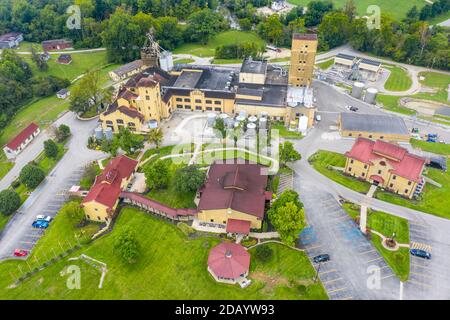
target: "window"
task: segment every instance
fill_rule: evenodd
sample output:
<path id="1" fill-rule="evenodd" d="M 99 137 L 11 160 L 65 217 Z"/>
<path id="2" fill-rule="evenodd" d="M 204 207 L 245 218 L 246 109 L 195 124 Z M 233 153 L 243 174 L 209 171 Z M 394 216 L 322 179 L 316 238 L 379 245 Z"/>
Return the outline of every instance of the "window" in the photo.
<path id="1" fill-rule="evenodd" d="M 352 133 L 350 133 L 347 135 L 351 137 L 352 135 Z"/>
<path id="2" fill-rule="evenodd" d="M 177 103 L 178 102 L 182 102 L 182 98 L 176 98 Z"/>
<path id="3" fill-rule="evenodd" d="M 123 124 L 125 122 L 121 119 L 117 119 L 117 123 L 119 124 Z"/>
<path id="4" fill-rule="evenodd" d="M 210 222 L 214 222 L 214 219 L 210 219 Z"/>
<path id="5" fill-rule="evenodd" d="M 394 175 L 392 178 L 392 180 L 396 180 L 396 176 Z"/>
<path id="6" fill-rule="evenodd" d="M 196 106 L 195 109 L 198 110 L 202 110 L 202 106 Z"/>
<path id="7" fill-rule="evenodd" d="M 219 107 L 217 107 L 213 110 L 220 112 L 221 110 L 221 108 Z"/>
<path id="8" fill-rule="evenodd" d="M 225 223 L 226 225 L 226 221 L 222 221 L 224 225 Z"/>
<path id="9" fill-rule="evenodd" d="M 203 102 L 199 99 L 195 99 L 195 103 L 200 103 Z"/>
<path id="10" fill-rule="evenodd" d="M 365 173 L 364 172 L 360 175 L 363 177 L 365 177 Z"/>
<path id="11" fill-rule="evenodd" d="M 350 168 L 349 166 L 348 171 L 351 172 L 352 170 L 351 166 Z"/>
<path id="12" fill-rule="evenodd" d="M 364 169 L 367 169 L 367 165 L 364 165 Z"/>
<path id="13" fill-rule="evenodd" d="M 215 99 L 214 104 L 219 105 L 221 104 L 221 101 L 216 100 Z"/>
<path id="14" fill-rule="evenodd" d="M 90 215 L 87 215 L 87 218 L 90 219 Z"/>
<path id="15" fill-rule="evenodd" d="M 404 193 L 407 194 L 409 192 L 408 188 L 407 190 L 406 188 Z"/>
<path id="16" fill-rule="evenodd" d="M 183 107 L 183 106 L 178 104 L 178 105 L 175 106 L 179 109 L 182 109 Z"/>
<path id="17" fill-rule="evenodd" d="M 384 139 L 384 136 L 380 136 L 380 139 Z"/>
<path id="18" fill-rule="evenodd" d="M 147 95 L 146 98 L 146 100 L 150 100 L 150 96 Z"/>
<path id="19" fill-rule="evenodd" d="M 372 135 L 369 135 L 369 138 L 372 138 Z"/>
<path id="20" fill-rule="evenodd" d="M 408 181 L 408 185 L 411 186 L 412 182 L 410 181 Z"/>
<path id="21" fill-rule="evenodd" d="M 102 220 L 101 219 L 98 215 L 97 218 L 98 220 Z"/>
<path id="22" fill-rule="evenodd" d="M 206 107 L 207 112 L 208 111 L 212 111 L 212 107 Z"/>
<path id="23" fill-rule="evenodd" d="M 106 124 L 108 124 L 112 125 L 114 123 L 112 121 L 108 120 L 107 119 Z"/>
<path id="24" fill-rule="evenodd" d="M 378 174 L 382 174 L 382 171 L 380 170 L 378 170 Z"/>
<path id="25" fill-rule="evenodd" d="M 191 106 L 189 105 L 185 105 L 185 107 L 183 108 L 187 109 L 191 109 Z"/>
<path id="26" fill-rule="evenodd" d="M 353 164 L 354 162 L 353 158 L 352 160 L 351 158 L 350 163 Z"/>
<path id="27" fill-rule="evenodd" d="M 128 125 L 132 127 L 135 127 L 135 123 L 131 122 L 129 122 Z"/>
<path id="28" fill-rule="evenodd" d="M 212 100 L 206 100 L 206 102 L 205 100 L 206 104 L 212 104 Z"/>
<path id="29" fill-rule="evenodd" d="M 184 102 L 190 102 L 192 101 L 188 98 L 186 98 L 185 97 Z"/>
<path id="30" fill-rule="evenodd" d="M 393 188 L 394 184 L 392 182 L 390 185 L 390 188 Z"/>
<path id="31" fill-rule="evenodd" d="M 380 164 L 382 166 L 386 166 L 386 162 L 384 161 L 380 161 L 379 165 Z"/>

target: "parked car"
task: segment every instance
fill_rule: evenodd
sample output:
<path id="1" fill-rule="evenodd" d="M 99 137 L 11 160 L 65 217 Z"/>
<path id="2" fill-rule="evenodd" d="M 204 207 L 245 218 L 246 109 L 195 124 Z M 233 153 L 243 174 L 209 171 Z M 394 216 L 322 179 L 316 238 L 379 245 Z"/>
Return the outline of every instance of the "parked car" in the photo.
<path id="1" fill-rule="evenodd" d="M 358 111 L 358 108 L 353 106 L 352 107 L 351 106 L 349 110 L 351 111 L 356 112 Z"/>
<path id="2" fill-rule="evenodd" d="M 438 135 L 433 133 L 431 133 L 427 135 L 427 140 L 425 141 L 430 142 L 437 142 L 438 138 Z"/>
<path id="3" fill-rule="evenodd" d="M 14 254 L 14 256 L 19 257 L 24 257 L 28 255 L 28 251 L 23 249 L 15 249 Z"/>
<path id="4" fill-rule="evenodd" d="M 32 225 L 33 228 L 43 229 L 47 229 L 49 225 L 49 222 L 42 220 L 37 220 L 33 222 Z"/>
<path id="5" fill-rule="evenodd" d="M 426 259 L 431 259 L 431 253 L 428 252 L 424 250 L 418 249 L 411 249 L 410 251 L 411 255 Z"/>
<path id="6" fill-rule="evenodd" d="M 321 115 L 316 115 L 316 121 L 320 122 L 321 120 Z"/>
<path id="7" fill-rule="evenodd" d="M 36 215 L 36 220 L 41 220 L 49 222 L 51 222 L 53 218 L 51 216 L 39 215 L 37 217 Z"/>
<path id="8" fill-rule="evenodd" d="M 417 128 L 412 128 L 412 133 L 416 133 L 417 135 L 419 133 L 419 129 Z"/>
<path id="9" fill-rule="evenodd" d="M 326 262 L 330 260 L 330 258 L 329 254 L 321 254 L 319 255 L 314 257 L 313 259 L 314 263 L 317 263 Z"/>

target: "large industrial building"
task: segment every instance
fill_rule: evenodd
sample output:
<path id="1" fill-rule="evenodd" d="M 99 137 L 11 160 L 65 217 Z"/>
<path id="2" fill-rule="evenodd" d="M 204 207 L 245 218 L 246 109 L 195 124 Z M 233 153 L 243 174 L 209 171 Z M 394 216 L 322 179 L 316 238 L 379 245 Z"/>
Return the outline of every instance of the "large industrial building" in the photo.
<path id="1" fill-rule="evenodd" d="M 159 122 L 170 117 L 176 110 L 225 113 L 232 115 L 244 112 L 248 115 L 259 116 L 263 114 L 272 119 L 281 121 L 296 128 L 301 123 L 308 127 L 313 126 L 315 113 L 311 87 L 318 36 L 293 34 L 293 51 L 291 59 L 291 68 L 289 72 L 264 60 L 255 60 L 249 57 L 244 60 L 240 68 L 186 65 L 172 67 L 171 63 L 166 61 L 168 53 L 164 53 L 164 60 L 157 45 L 149 35 L 150 40 L 143 49 L 141 59 L 144 71 L 134 74 L 119 91 L 117 98 L 99 118 L 104 130 L 109 127 L 116 133 L 123 126 L 137 133 L 146 133 Z"/>
<path id="2" fill-rule="evenodd" d="M 364 114 L 345 112 L 340 114 L 339 119 L 339 130 L 342 137 L 349 137 L 356 138 L 361 137 L 365 138 L 391 141 L 408 142 L 410 139 L 409 131 L 403 119 L 399 117 L 395 116 L 368 114 Z"/>

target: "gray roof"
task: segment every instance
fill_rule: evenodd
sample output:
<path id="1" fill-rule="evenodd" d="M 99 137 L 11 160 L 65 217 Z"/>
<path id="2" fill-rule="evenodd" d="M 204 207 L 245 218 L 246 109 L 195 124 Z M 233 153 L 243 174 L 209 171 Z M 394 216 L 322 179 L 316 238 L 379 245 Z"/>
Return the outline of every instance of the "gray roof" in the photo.
<path id="1" fill-rule="evenodd" d="M 212 66 L 204 66 L 190 65 L 188 66 L 184 66 L 180 69 L 184 70 L 181 75 L 177 77 L 176 82 L 172 85 L 167 85 L 167 87 L 196 89 L 205 90 L 222 91 L 227 92 L 230 90 L 226 88 L 229 81 L 231 86 L 236 84 L 238 77 L 238 69 Z M 190 69 L 195 70 L 201 70 L 201 72 L 189 72 Z M 174 70 L 180 71 L 176 66 Z"/>
<path id="2" fill-rule="evenodd" d="M 142 60 L 138 60 L 131 62 L 122 66 L 115 70 L 113 72 L 119 76 L 125 75 L 132 71 L 142 67 L 143 65 L 143 64 Z"/>
<path id="3" fill-rule="evenodd" d="M 247 58 L 243 61 L 240 72 L 247 73 L 261 74 L 265 74 L 267 69 L 267 60 L 260 61 L 254 60 L 250 58 Z"/>
<path id="4" fill-rule="evenodd" d="M 200 72 L 191 70 L 183 70 L 181 74 L 177 79 L 174 84 L 173 87 L 180 88 L 195 88 L 200 80 L 201 76 L 202 78 L 203 71 Z"/>
<path id="5" fill-rule="evenodd" d="M 349 131 L 353 131 L 370 132 L 377 133 L 392 134 L 409 135 L 409 132 L 403 119 L 399 117 L 394 116 L 367 114 L 351 113 L 346 112 L 341 114 L 341 125 L 343 130 Z"/>
<path id="6" fill-rule="evenodd" d="M 349 60 L 353 60 L 352 61 L 357 57 L 354 56 L 341 53 L 339 53 L 335 56 L 338 58 Z"/>
<path id="7" fill-rule="evenodd" d="M 381 64 L 381 62 L 377 61 L 364 58 L 362 59 L 361 59 L 360 63 L 369 64 L 369 65 L 380 66 Z"/>
<path id="8" fill-rule="evenodd" d="M 246 90 L 250 89 L 255 90 L 262 90 L 263 92 L 261 101 L 256 100 L 244 99 L 236 99 L 236 103 L 241 104 L 275 107 L 285 107 L 286 105 L 287 90 L 287 86 L 281 85 L 264 85 L 246 84 L 244 85 L 240 85 L 239 90 Z"/>

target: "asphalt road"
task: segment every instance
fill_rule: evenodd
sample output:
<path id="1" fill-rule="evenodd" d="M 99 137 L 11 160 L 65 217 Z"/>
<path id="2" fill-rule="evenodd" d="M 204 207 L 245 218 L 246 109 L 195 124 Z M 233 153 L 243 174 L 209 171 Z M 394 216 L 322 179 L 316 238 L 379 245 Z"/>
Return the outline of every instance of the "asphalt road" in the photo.
<path id="1" fill-rule="evenodd" d="M 72 136 L 67 145 L 68 151 L 39 187 L 34 191 L 7 225 L 0 236 L 0 260 L 12 257 L 13 251 L 17 248 L 31 250 L 42 234 L 40 230 L 35 230 L 30 226 L 34 220 L 36 215 L 43 214 L 54 217 L 64 203 L 67 199 L 66 193 L 71 186 L 78 183 L 83 173 L 84 166 L 90 162 L 104 157 L 105 155 L 101 152 L 89 150 L 86 146 L 88 137 L 97 125 L 97 120 L 85 121 L 81 121 L 76 118 L 74 113 L 70 112 L 58 120 L 58 124 L 64 123 L 70 127 L 72 132 Z M 38 148 L 37 143 L 40 141 L 35 141 L 33 148 Z M 32 156 L 31 151 L 29 156 Z"/>
<path id="2" fill-rule="evenodd" d="M 358 233 L 358 229 L 343 213 L 337 200 L 340 196 L 354 203 L 365 204 L 374 209 L 390 213 L 408 219 L 410 223 L 410 241 L 427 247 L 432 251 L 433 259 L 429 261 L 413 257 L 411 259 L 411 277 L 403 286 L 401 299 L 450 299 L 450 271 L 447 267 L 450 263 L 450 221 L 429 214 L 366 197 L 330 180 L 313 169 L 306 160 L 319 149 L 328 150 L 342 153 L 349 150 L 353 143 L 353 139 L 344 139 L 332 140 L 324 139 L 331 126 L 335 126 L 338 114 L 346 105 L 350 104 L 358 107 L 360 113 L 378 113 L 383 112 L 375 107 L 356 102 L 351 98 L 316 81 L 315 85 L 318 108 L 323 120 L 303 139 L 295 142 L 295 146 L 302 154 L 302 160 L 293 164 L 292 168 L 296 171 L 295 188 L 300 194 L 306 208 L 308 221 L 312 227 L 316 243 L 308 243 L 305 247 L 311 256 L 321 253 L 329 253 L 332 257 L 328 267 L 332 272 L 321 274 L 329 269 L 322 269 L 319 275 L 332 299 L 400 299 L 400 283 L 397 278 L 392 276 L 389 268 L 379 257 L 371 244 Z M 369 289 L 367 285 L 368 275 L 368 265 L 378 265 L 381 271 L 382 284 L 380 289 Z M 339 282 L 341 286 L 328 288 L 326 283 L 331 279 Z M 438 133 L 446 137 L 449 131 L 443 130 Z M 437 128 L 431 128 L 435 133 Z"/>

